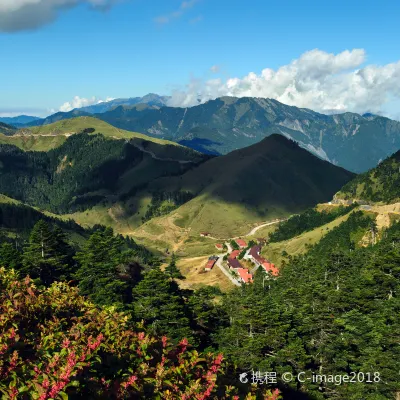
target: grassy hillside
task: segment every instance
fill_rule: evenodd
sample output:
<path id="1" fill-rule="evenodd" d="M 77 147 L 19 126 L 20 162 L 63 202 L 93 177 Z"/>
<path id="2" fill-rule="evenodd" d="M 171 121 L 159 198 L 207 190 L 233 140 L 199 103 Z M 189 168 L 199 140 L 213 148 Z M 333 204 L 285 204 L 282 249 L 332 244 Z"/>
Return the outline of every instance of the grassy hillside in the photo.
<path id="1" fill-rule="evenodd" d="M 25 151 L 47 151 L 55 148 L 61 146 L 65 142 L 66 138 L 65 136 L 34 136 L 30 135 L 24 136 L 15 135 L 11 136 L 0 134 L 0 144 L 8 144 L 13 145 Z"/>
<path id="2" fill-rule="evenodd" d="M 93 134 L 100 133 L 108 137 L 128 139 L 135 138 L 143 139 L 160 144 L 168 144 L 176 146 L 180 146 L 177 143 L 165 140 L 150 137 L 143 134 L 120 129 L 113 126 L 103 121 L 93 117 L 85 116 L 60 121 L 47 125 L 28 128 L 35 135 L 47 135 L 72 134 L 81 132 L 86 129 L 90 128 L 94 128 Z"/>
<path id="3" fill-rule="evenodd" d="M 399 151 L 390 157 L 382 162 L 375 168 L 363 174 L 358 175 L 357 177 L 345 185 L 335 196 L 337 199 L 354 200 L 373 202 L 393 203 L 400 200 L 400 151 Z"/>
<path id="4" fill-rule="evenodd" d="M 177 178 L 159 179 L 149 186 L 150 190 L 162 191 L 172 187 L 176 190 L 187 191 L 193 194 L 194 198 L 166 216 L 154 219 L 143 225 L 135 234 L 144 239 L 156 243 L 160 240 L 160 247 L 170 243 L 179 244 L 184 248 L 184 243 L 192 237 L 198 237 L 201 231 L 208 231 L 215 238 L 227 238 L 248 233 L 255 223 L 287 216 L 330 199 L 335 191 L 355 175 L 317 158 L 282 136 L 274 135 L 256 145 L 233 152 L 225 156 L 214 158 Z"/>

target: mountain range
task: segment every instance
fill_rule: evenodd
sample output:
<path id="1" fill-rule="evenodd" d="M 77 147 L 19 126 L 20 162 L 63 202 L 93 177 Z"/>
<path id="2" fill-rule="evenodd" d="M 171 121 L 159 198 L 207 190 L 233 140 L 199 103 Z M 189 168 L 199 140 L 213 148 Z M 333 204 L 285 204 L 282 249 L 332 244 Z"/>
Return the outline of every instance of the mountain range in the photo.
<path id="1" fill-rule="evenodd" d="M 11 117 L 0 117 L 0 122 L 11 125 L 15 127 L 21 127 L 25 125 L 41 119 L 38 117 L 23 115 L 19 115 L 21 116 Z"/>
<path id="2" fill-rule="evenodd" d="M 189 108 L 172 107 L 138 103 L 140 104 L 117 106 L 108 111 L 92 114 L 97 118 L 107 122 L 116 127 L 126 130 L 140 132 L 150 136 L 171 140 L 205 153 L 217 155 L 224 154 L 256 143 L 271 134 L 278 133 L 296 141 L 302 147 L 310 151 L 319 157 L 332 163 L 357 173 L 373 168 L 379 161 L 389 156 L 400 148 L 400 122 L 371 114 L 360 115 L 353 113 L 330 115 L 321 114 L 310 110 L 286 105 L 271 99 L 223 97 Z M 37 126 L 80 116 L 87 116 L 91 114 L 81 108 L 67 113 L 57 113 L 44 119 L 31 122 L 29 126 Z"/>

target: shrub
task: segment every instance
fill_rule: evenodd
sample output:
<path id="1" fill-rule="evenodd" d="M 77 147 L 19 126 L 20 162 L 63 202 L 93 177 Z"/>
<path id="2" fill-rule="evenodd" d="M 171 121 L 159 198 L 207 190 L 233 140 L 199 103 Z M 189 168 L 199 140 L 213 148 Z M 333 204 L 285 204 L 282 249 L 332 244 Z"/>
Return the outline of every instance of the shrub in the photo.
<path id="1" fill-rule="evenodd" d="M 185 338 L 176 346 L 171 346 L 166 336 L 157 339 L 148 335 L 140 327 L 134 327 L 124 313 L 116 312 L 114 307 L 99 308 L 78 294 L 78 288 L 69 287 L 66 283 L 55 283 L 48 289 L 38 290 L 28 276 L 21 282 L 15 272 L 0 268 L 0 391 L 5 399 L 58 399 L 73 398 L 96 399 L 104 398 L 123 399 L 127 398 L 194 399 L 229 398 L 229 389 L 216 397 L 218 374 L 222 372 L 223 355 L 201 354 L 194 350 L 188 350 L 189 344 Z M 266 398 L 277 398 L 278 394 L 270 394 Z M 256 398 L 249 394 L 247 398 Z"/>

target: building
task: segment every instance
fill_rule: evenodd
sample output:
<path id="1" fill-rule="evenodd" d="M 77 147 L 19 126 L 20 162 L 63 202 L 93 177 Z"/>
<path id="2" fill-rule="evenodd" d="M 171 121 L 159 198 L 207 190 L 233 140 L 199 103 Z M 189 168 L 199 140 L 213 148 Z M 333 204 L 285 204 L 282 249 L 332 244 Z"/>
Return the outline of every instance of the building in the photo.
<path id="1" fill-rule="evenodd" d="M 241 251 L 239 250 L 236 250 L 232 251 L 228 257 L 230 259 L 235 259 L 240 255 Z"/>
<path id="2" fill-rule="evenodd" d="M 210 235 L 210 233 L 208 232 L 201 232 L 200 235 L 202 237 L 209 237 Z"/>
<path id="3" fill-rule="evenodd" d="M 249 271 L 248 269 L 242 268 L 240 269 L 236 269 L 236 271 L 238 274 L 240 278 L 240 280 L 244 282 L 245 283 L 252 283 L 253 281 L 253 276 Z"/>
<path id="4" fill-rule="evenodd" d="M 223 249 L 223 245 L 218 243 L 216 245 L 215 243 L 215 248 L 216 246 L 217 250 L 222 251 Z"/>
<path id="5" fill-rule="evenodd" d="M 245 241 L 242 239 L 239 239 L 235 240 L 235 241 L 239 247 L 239 248 L 243 249 L 247 247 L 247 245 L 246 241 Z"/>
<path id="6" fill-rule="evenodd" d="M 279 275 L 279 271 L 275 264 L 268 262 L 264 262 L 262 265 L 262 267 L 265 271 L 266 272 L 271 275 L 275 277 L 276 277 Z"/>
<path id="7" fill-rule="evenodd" d="M 233 270 L 239 269 L 243 269 L 243 265 L 235 258 L 228 258 L 227 263 L 230 269 L 235 269 Z"/>
<path id="8" fill-rule="evenodd" d="M 273 276 L 277 276 L 279 275 L 279 271 L 278 269 L 275 265 L 264 258 L 260 256 L 261 250 L 261 246 L 253 246 L 249 251 L 249 257 L 257 266 L 261 266 L 265 271 Z"/>
<path id="9" fill-rule="evenodd" d="M 206 265 L 205 267 L 205 271 L 211 271 L 213 268 L 215 264 L 219 257 L 217 256 L 211 256 L 208 260 Z"/>

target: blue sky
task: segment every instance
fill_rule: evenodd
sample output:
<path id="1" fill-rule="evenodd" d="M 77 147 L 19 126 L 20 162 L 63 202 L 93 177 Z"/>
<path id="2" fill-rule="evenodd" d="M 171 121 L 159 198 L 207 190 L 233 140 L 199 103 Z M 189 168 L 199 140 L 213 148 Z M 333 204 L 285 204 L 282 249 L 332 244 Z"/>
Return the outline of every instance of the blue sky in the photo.
<path id="1" fill-rule="evenodd" d="M 51 21 L 39 21 L 36 28 L 27 30 L 19 14 L 23 12 L 24 1 L 46 2 L 49 11 L 53 0 L 18 0 L 23 5 L 17 10 L 0 6 L 0 48 L 2 52 L 0 83 L 0 114 L 26 112 L 32 114 L 48 114 L 76 96 L 86 99 L 99 99 L 140 96 L 152 92 L 170 94 L 177 90 L 184 94 L 191 90 L 184 86 L 195 79 L 195 90 L 211 97 L 216 93 L 229 94 L 226 85 L 227 80 L 236 77 L 243 80 L 251 71 L 259 76 L 264 68 L 270 68 L 275 71 L 315 48 L 335 56 L 346 50 L 365 49 L 361 61 L 330 75 L 341 74 L 371 65 L 383 66 L 400 61 L 399 28 L 400 2 L 396 1 L 291 1 L 249 0 L 245 1 L 205 0 L 192 1 L 172 0 L 124 0 L 112 5 L 106 10 L 95 10 L 82 0 L 64 0 L 71 6 L 57 11 L 57 16 Z M 380 92 L 372 94 L 374 107 L 370 111 L 381 111 L 399 118 L 400 70 L 395 69 L 389 81 L 381 85 Z M 366 107 L 364 102 L 350 100 L 341 93 L 334 106 L 360 112 Z M 339 95 L 330 87 L 323 87 L 327 97 Z M 294 105 L 309 106 L 303 95 Z M 244 91 L 242 82 L 236 92 L 240 95 L 254 92 Z M 32 3 L 29 10 L 30 24 L 35 17 Z M 212 80 L 213 89 L 204 89 L 208 80 Z M 210 71 L 211 66 L 218 66 L 218 74 Z M 387 71 L 378 70 L 379 76 L 387 76 Z M 393 82 L 398 80 L 399 86 L 393 91 Z M 281 100 L 286 98 L 277 92 L 275 97 Z M 391 100 L 374 99 L 382 96 Z M 316 63 L 324 61 L 317 57 Z"/>

